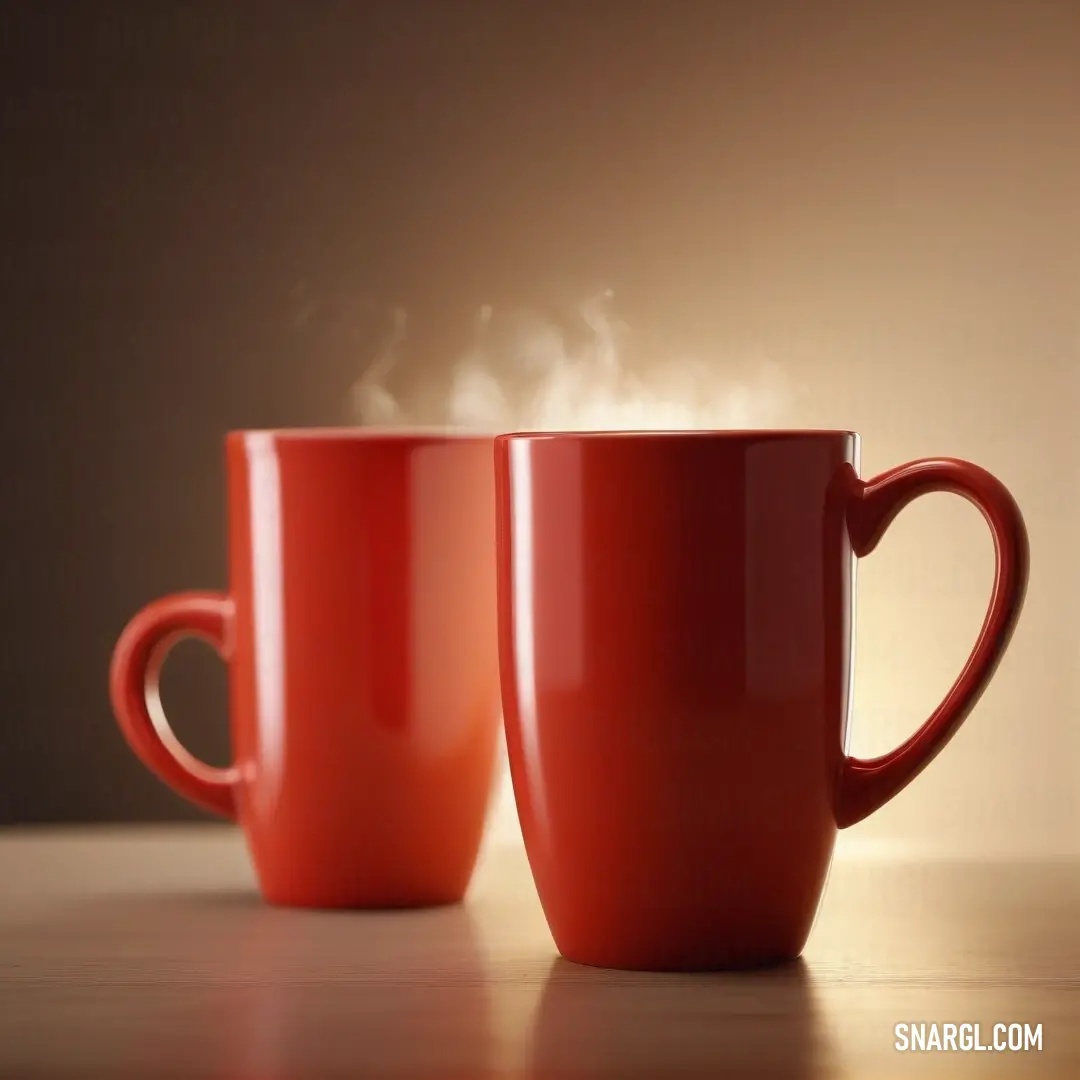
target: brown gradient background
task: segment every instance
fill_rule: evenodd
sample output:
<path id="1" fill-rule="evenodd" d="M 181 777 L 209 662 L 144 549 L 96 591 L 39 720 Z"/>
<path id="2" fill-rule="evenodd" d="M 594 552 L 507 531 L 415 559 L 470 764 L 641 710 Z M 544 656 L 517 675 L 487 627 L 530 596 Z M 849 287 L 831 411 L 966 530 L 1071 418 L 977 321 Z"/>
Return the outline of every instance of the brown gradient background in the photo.
<path id="1" fill-rule="evenodd" d="M 403 303 L 414 316 L 414 371 L 453 359 L 481 302 L 559 309 L 611 284 L 627 318 L 672 353 L 683 346 L 724 358 L 766 354 L 811 389 L 792 422 L 861 429 L 866 475 L 913 456 L 945 454 L 977 459 L 1013 488 L 1031 525 L 1033 566 L 1028 605 L 1011 652 L 971 721 L 919 782 L 858 832 L 908 842 L 1037 851 L 1080 848 L 1080 683 L 1077 634 L 1080 418 L 1080 3 L 973 3 L 471 2 L 11 3 L 0 8 L 0 242 L 3 634 L 0 643 L 0 823 L 183 819 L 197 815 L 141 769 L 113 727 L 105 691 L 113 639 L 136 607 L 166 590 L 225 586 L 223 435 L 228 427 L 349 422 L 349 388 L 379 344 L 387 304 Z M 860 570 L 855 752 L 868 755 L 890 748 L 926 716 L 958 671 L 982 620 L 992 575 L 992 544 L 975 510 L 940 495 L 914 505 Z M 220 764 L 227 756 L 224 673 L 208 651 L 185 644 L 167 667 L 163 692 L 178 731 L 193 750 Z M 495 830 L 513 830 L 512 808 L 504 797 Z"/>

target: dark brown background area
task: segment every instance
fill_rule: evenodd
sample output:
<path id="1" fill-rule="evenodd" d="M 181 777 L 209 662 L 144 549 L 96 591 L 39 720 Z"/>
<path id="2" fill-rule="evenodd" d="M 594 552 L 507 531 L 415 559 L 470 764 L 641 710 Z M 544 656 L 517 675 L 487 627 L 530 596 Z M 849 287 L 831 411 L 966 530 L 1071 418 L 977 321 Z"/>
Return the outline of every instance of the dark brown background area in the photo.
<path id="1" fill-rule="evenodd" d="M 872 397 L 882 378 L 873 360 L 847 362 L 857 343 L 912 346 L 906 369 L 938 378 L 922 340 L 951 341 L 981 318 L 974 354 L 1001 372 L 1005 357 L 1036 356 L 1050 379 L 1076 359 L 1064 349 L 1076 307 L 1080 5 L 1072 3 L 789 3 L 418 0 L 379 2 L 7 2 L 0 9 L 0 432 L 4 453 L 0 532 L 0 822 L 182 818 L 196 815 L 137 764 L 113 727 L 105 691 L 109 650 L 128 616 L 163 591 L 225 585 L 222 436 L 229 427 L 348 422 L 350 385 L 379 345 L 389 304 L 405 304 L 415 316 L 415 364 L 451 359 L 480 302 L 562 306 L 610 283 L 630 310 L 669 340 L 780 343 L 795 377 L 821 383 L 815 344 L 827 328 L 837 359 L 824 382 Z M 219 764 L 227 758 L 224 673 L 210 653 L 185 644 L 166 669 L 164 693 L 178 732 L 194 751 Z"/>

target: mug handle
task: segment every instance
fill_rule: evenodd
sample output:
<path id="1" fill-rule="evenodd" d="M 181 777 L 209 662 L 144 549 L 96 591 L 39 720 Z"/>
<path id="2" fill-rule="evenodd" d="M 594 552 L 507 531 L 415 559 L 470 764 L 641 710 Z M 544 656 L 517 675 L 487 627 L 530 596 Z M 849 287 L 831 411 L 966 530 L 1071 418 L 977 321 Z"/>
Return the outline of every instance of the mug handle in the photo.
<path id="1" fill-rule="evenodd" d="M 176 737 L 167 723 L 159 696 L 159 673 L 169 651 L 180 638 L 197 637 L 207 641 L 226 662 L 230 655 L 234 604 L 229 596 L 215 592 L 183 592 L 152 601 L 131 619 L 119 639 L 113 653 L 110 672 L 110 699 L 120 730 L 139 759 L 163 782 L 192 803 L 228 819 L 236 820 L 235 790 L 240 774 L 235 764 L 223 769 L 206 765 L 191 755 Z"/>
<path id="2" fill-rule="evenodd" d="M 994 673 L 1010 641 L 1025 598 L 1029 569 L 1029 542 L 1024 520 L 1012 495 L 998 479 L 977 465 L 958 459 L 922 459 L 902 465 L 863 483 L 849 465 L 845 471 L 845 503 L 847 527 L 853 552 L 860 558 L 872 552 L 893 520 L 904 507 L 918 497 L 933 492 L 950 492 L 966 498 L 979 509 L 991 529 L 997 557 L 992 597 L 981 631 L 963 670 L 940 705 L 918 731 L 893 751 L 874 759 L 843 758 L 836 800 L 836 826 L 847 829 L 875 812 L 907 786 L 945 747 L 975 706 Z"/>

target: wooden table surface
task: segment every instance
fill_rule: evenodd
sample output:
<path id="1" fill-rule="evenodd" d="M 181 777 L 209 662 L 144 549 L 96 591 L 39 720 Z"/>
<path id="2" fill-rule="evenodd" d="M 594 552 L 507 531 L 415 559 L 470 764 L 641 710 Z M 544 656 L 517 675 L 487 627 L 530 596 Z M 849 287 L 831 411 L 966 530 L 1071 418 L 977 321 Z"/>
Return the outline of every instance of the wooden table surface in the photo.
<path id="1" fill-rule="evenodd" d="M 231 827 L 112 830 L 11 830 L 0 833 L 0 1077 L 227 1078 L 234 1080 L 425 1078 L 726 1077 L 1080 1077 L 1080 861 L 924 862 L 868 856 L 838 857 L 806 957 L 791 967 L 758 973 L 683 976 L 604 972 L 558 960 L 519 848 L 489 849 L 464 906 L 402 913 L 324 913 L 272 909 L 259 902 L 240 837 Z M 1042 1052 L 899 1053 L 894 1047 L 895 1023 L 981 1023 L 983 1042 L 990 1042 L 994 1022 L 1042 1024 Z"/>

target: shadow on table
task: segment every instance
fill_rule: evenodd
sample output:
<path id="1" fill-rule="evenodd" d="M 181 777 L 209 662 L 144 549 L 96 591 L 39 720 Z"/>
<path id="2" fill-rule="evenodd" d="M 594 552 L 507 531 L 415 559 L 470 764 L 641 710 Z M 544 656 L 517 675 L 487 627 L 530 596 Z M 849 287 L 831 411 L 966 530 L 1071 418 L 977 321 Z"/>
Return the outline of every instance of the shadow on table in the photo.
<path id="1" fill-rule="evenodd" d="M 529 1052 L 529 1080 L 571 1080 L 576 1077 L 613 1076 L 703 1078 L 726 1076 L 784 1077 L 802 1080 L 820 1075 L 829 1049 L 814 1003 L 813 982 L 804 960 L 764 971 L 733 974 L 685 975 L 652 975 L 605 971 L 578 966 L 560 958 L 550 968 L 534 1019 Z"/>

